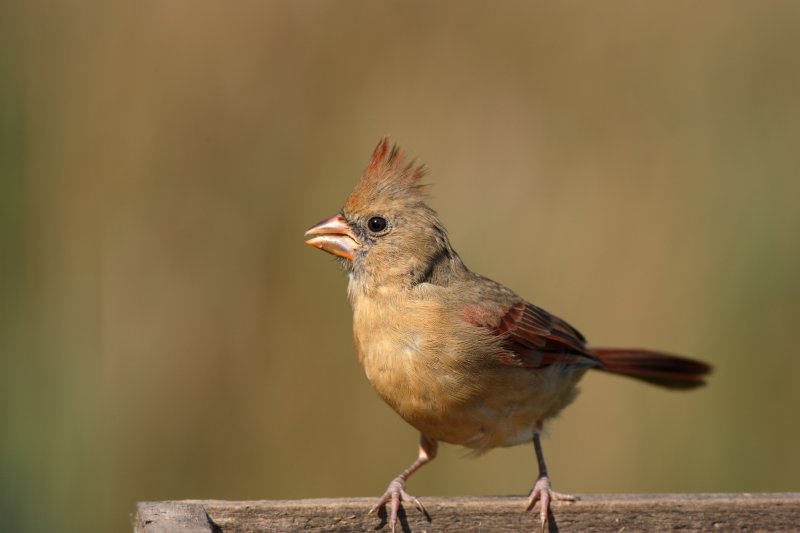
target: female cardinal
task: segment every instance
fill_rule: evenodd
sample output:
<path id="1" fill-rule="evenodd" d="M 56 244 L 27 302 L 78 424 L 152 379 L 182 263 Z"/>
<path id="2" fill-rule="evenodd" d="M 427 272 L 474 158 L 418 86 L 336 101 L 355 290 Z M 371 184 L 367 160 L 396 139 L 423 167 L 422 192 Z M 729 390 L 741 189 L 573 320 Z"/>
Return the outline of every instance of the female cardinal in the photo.
<path id="1" fill-rule="evenodd" d="M 401 501 L 409 501 L 425 512 L 419 500 L 405 492 L 407 478 L 437 455 L 437 440 L 462 445 L 478 452 L 533 441 L 540 473 L 528 498 L 529 510 L 540 500 L 541 527 L 545 528 L 550 500 L 574 500 L 551 489 L 539 437 L 544 422 L 558 414 L 577 394 L 576 385 L 588 368 L 625 375 L 670 388 L 692 388 L 702 385 L 710 367 L 704 363 L 677 356 L 642 350 L 589 348 L 582 334 L 563 320 L 530 303 L 503 285 L 468 270 L 449 242 L 447 232 L 434 211 L 426 205 L 421 179 L 426 172 L 423 165 L 405 159 L 404 153 L 385 138 L 379 142 L 364 173 L 340 212 L 307 230 L 307 244 L 337 256 L 349 274 L 348 294 L 353 308 L 354 344 L 367 378 L 379 395 L 406 421 L 422 433 L 418 459 L 392 481 L 370 513 L 391 502 L 390 527 L 394 532 Z"/>

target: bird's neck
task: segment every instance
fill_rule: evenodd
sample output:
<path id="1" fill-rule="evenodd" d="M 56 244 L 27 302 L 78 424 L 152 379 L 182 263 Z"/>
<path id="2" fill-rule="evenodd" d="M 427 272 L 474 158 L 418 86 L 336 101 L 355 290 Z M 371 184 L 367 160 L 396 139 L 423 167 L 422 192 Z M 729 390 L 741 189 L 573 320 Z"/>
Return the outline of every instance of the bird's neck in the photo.
<path id="1" fill-rule="evenodd" d="M 360 298 L 378 298 L 382 295 L 395 295 L 412 290 L 423 284 L 446 286 L 469 275 L 469 271 L 455 251 L 448 245 L 437 249 L 428 257 L 405 261 L 399 261 L 393 265 L 383 265 L 379 269 L 361 268 L 355 268 L 350 271 L 349 276 L 348 292 L 351 302 L 355 304 L 356 300 Z"/>

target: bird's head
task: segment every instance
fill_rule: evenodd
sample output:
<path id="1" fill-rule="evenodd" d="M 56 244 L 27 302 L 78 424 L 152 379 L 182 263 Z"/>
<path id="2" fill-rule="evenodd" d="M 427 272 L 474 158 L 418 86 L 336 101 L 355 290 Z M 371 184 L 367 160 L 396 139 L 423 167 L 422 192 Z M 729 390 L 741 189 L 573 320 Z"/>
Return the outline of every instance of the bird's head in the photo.
<path id="1" fill-rule="evenodd" d="M 376 146 L 369 164 L 339 213 L 316 224 L 306 232 L 306 243 L 339 257 L 353 278 L 369 279 L 371 284 L 400 283 L 404 285 L 418 283 L 431 275 L 432 264 L 441 259 L 457 259 L 448 241 L 446 232 L 434 211 L 425 204 L 424 185 L 419 182 L 425 174 L 425 167 L 414 160 L 407 161 L 405 155 L 396 145 L 390 147 L 388 139 L 384 138 Z"/>

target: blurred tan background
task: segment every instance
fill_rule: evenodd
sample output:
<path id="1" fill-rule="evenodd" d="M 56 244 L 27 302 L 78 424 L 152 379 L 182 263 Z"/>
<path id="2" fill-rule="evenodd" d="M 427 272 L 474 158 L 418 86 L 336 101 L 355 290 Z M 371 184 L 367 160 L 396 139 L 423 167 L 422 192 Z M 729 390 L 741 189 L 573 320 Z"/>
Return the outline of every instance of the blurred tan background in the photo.
<path id="1" fill-rule="evenodd" d="M 431 167 L 432 198 L 466 264 L 574 323 L 595 344 L 658 348 L 707 359 L 717 367 L 710 386 L 694 393 L 670 393 L 612 376 L 589 375 L 578 402 L 552 424 L 544 446 L 556 489 L 570 492 L 797 491 L 800 477 L 800 360 L 795 348 L 800 314 L 800 6 L 795 2 L 258 2 L 171 1 L 126 2 L 3 2 L 0 6 L 0 511 L 4 531 L 127 531 L 136 500 L 192 498 L 242 499 L 376 496 L 416 456 L 417 436 L 370 389 L 353 354 L 345 277 L 330 257 L 303 245 L 303 230 L 340 207 L 381 135 L 388 134 Z M 459 448 L 445 446 L 438 460 L 415 476 L 408 487 L 414 495 L 527 494 L 537 474 L 531 446 L 500 450 L 473 461 Z"/>

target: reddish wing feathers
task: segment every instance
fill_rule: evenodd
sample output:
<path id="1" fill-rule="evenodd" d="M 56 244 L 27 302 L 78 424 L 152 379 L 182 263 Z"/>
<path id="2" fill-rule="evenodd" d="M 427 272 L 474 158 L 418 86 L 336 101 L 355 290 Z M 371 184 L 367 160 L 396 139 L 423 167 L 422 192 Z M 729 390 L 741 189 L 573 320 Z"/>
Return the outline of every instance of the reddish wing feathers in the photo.
<path id="1" fill-rule="evenodd" d="M 500 361 L 505 364 L 529 368 L 540 368 L 553 364 L 571 365 L 585 367 L 595 367 L 605 371 L 638 379 L 654 384 L 671 388 L 693 388 L 705 384 L 704 378 L 711 370 L 710 366 L 699 361 L 655 351 L 632 349 L 587 348 L 583 336 L 566 322 L 531 304 L 519 302 L 495 315 L 485 307 L 471 306 L 465 308 L 463 316 L 467 322 L 490 329 L 493 334 L 502 337 L 502 345 L 507 351 Z"/>
<path id="2" fill-rule="evenodd" d="M 581 334 L 567 323 L 544 310 L 526 302 L 519 302 L 498 314 L 494 314 L 485 308 L 478 306 L 468 306 L 462 315 L 467 322 L 490 329 L 493 334 L 502 337 L 502 346 L 509 351 L 502 361 L 507 364 L 531 368 L 539 368 L 553 364 L 575 365 L 584 367 L 601 366 L 600 362 L 585 348 L 585 340 Z"/>

